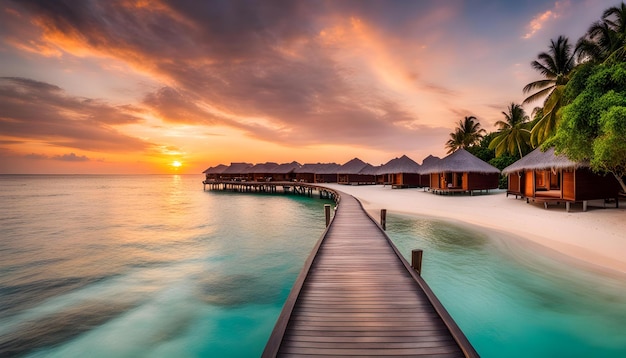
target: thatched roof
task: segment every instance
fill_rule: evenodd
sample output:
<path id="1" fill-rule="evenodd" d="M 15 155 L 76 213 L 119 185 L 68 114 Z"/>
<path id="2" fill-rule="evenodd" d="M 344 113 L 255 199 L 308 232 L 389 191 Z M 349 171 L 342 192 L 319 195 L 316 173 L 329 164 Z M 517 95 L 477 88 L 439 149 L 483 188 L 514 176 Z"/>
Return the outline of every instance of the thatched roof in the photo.
<path id="1" fill-rule="evenodd" d="M 403 157 L 393 159 L 388 162 L 380 167 L 377 174 L 386 174 L 409 173 L 419 173 L 421 166 L 411 159 L 405 155 L 401 156 Z"/>
<path id="2" fill-rule="evenodd" d="M 440 158 L 435 156 L 429 155 L 422 162 L 420 169 L 420 174 L 429 174 L 431 173 L 430 169 L 437 165 L 437 163 L 441 160 Z"/>
<path id="3" fill-rule="evenodd" d="M 224 174 L 246 174 L 250 171 L 249 170 L 253 165 L 250 163 L 230 163 L 232 164 L 221 173 Z"/>
<path id="4" fill-rule="evenodd" d="M 431 166 L 438 162 L 441 158 L 431 155 L 429 155 L 425 158 L 424 158 L 421 165 L 423 170 L 424 167 Z"/>
<path id="5" fill-rule="evenodd" d="M 308 163 L 303 165 L 295 171 L 298 173 L 303 173 L 324 174 L 336 174 L 341 165 L 334 163 Z"/>
<path id="6" fill-rule="evenodd" d="M 365 175 L 375 175 L 379 174 L 380 166 L 376 167 L 366 163 L 366 166 L 361 169 L 362 170 L 358 172 L 358 174 Z"/>
<path id="7" fill-rule="evenodd" d="M 577 163 L 572 161 L 562 154 L 560 155 L 555 155 L 554 148 L 550 148 L 544 152 L 539 148 L 536 149 L 511 165 L 503 169 L 502 173 L 506 175 L 512 173 L 524 170 L 562 169 L 584 167 L 588 166 L 588 163 L 582 162 Z"/>
<path id="8" fill-rule="evenodd" d="M 339 174 L 357 174 L 367 166 L 368 164 L 357 158 L 355 158 L 347 162 L 340 167 L 337 172 Z"/>
<path id="9" fill-rule="evenodd" d="M 223 164 L 220 164 L 216 166 L 215 167 L 211 167 L 202 172 L 205 174 L 219 174 L 229 167 Z"/>
<path id="10" fill-rule="evenodd" d="M 277 166 L 270 172 L 272 173 L 281 174 L 285 174 L 293 172 L 302 166 L 298 163 L 298 162 L 294 161 L 290 163 L 284 163 Z"/>
<path id="11" fill-rule="evenodd" d="M 264 163 L 259 163 L 250 168 L 249 167 L 248 173 L 271 173 L 277 166 L 278 168 L 278 164 L 273 162 L 268 162 Z"/>
<path id="12" fill-rule="evenodd" d="M 500 173 L 499 169 L 489 164 L 473 155 L 464 149 L 459 149 L 446 157 L 439 160 L 431 165 L 426 166 L 426 168 L 422 167 L 421 174 L 425 174 L 447 172 L 467 172 L 488 174 L 489 173 Z"/>

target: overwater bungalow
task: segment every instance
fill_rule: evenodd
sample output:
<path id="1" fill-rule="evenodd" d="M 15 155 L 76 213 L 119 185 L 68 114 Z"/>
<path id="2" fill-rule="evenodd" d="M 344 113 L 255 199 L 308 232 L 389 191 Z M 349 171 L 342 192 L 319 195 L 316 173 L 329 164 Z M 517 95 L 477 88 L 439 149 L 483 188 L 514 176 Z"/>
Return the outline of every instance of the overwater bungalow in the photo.
<path id="1" fill-rule="evenodd" d="M 334 163 L 329 163 L 327 164 L 322 164 L 322 167 L 315 174 L 315 183 L 337 183 L 338 171 L 341 165 Z"/>
<path id="2" fill-rule="evenodd" d="M 374 166 L 368 163 L 359 173 L 359 179 L 357 185 L 365 184 L 369 185 L 373 185 L 377 184 L 377 180 L 379 169 L 380 171 L 380 166 Z"/>
<path id="3" fill-rule="evenodd" d="M 318 163 L 314 164 L 308 163 L 303 165 L 295 171 L 296 173 L 296 180 L 300 182 L 315 183 L 337 183 L 337 172 L 341 165 L 334 163 Z"/>
<path id="4" fill-rule="evenodd" d="M 221 173 L 229 166 L 227 166 L 223 164 L 219 164 L 218 166 L 212 167 L 209 168 L 202 172 L 205 174 L 205 179 L 207 182 L 210 181 L 217 181 L 221 179 Z"/>
<path id="5" fill-rule="evenodd" d="M 343 164 L 338 170 L 337 181 L 340 184 L 358 185 L 361 184 L 376 184 L 376 168 L 369 164 L 357 158 L 355 158 Z"/>
<path id="6" fill-rule="evenodd" d="M 460 149 L 446 157 L 439 160 L 434 164 L 422 170 L 422 174 L 429 174 L 431 192 L 444 194 L 455 193 L 468 193 L 472 195 L 474 191 L 480 191 L 498 188 L 499 180 L 500 170 L 473 155 L 464 149 Z"/>
<path id="7" fill-rule="evenodd" d="M 281 164 L 274 168 L 271 173 L 272 175 L 272 181 L 296 181 L 296 170 L 302 166 L 296 161 L 292 161 L 294 162 Z"/>
<path id="8" fill-rule="evenodd" d="M 420 169 L 420 186 L 426 188 L 431 188 L 431 174 L 428 173 L 428 170 L 437 164 L 440 158 L 432 155 L 428 155 L 422 162 Z"/>
<path id="9" fill-rule="evenodd" d="M 383 183 L 391 185 L 394 188 L 399 188 L 420 187 L 420 165 L 405 155 L 401 157 L 393 159 L 380 167 L 377 173 L 378 175 L 383 177 Z"/>
<path id="10" fill-rule="evenodd" d="M 271 162 L 267 162 L 265 163 L 259 163 L 249 168 L 248 173 L 250 177 L 250 180 L 255 181 L 263 182 L 272 180 L 273 171 L 279 166 L 277 163 Z"/>
<path id="11" fill-rule="evenodd" d="M 528 201 L 543 203 L 545 208 L 551 203 L 565 203 L 568 212 L 572 203 L 583 202 L 583 212 L 587 207 L 587 200 L 615 200 L 616 206 L 620 203 L 618 199 L 620 189 L 620 185 L 612 175 L 602 175 L 594 172 L 589 168 L 589 164 L 585 162 L 573 162 L 564 155 L 556 155 L 553 147 L 544 152 L 539 147 L 503 170 L 503 174 L 507 175 L 508 179 L 507 195 L 520 196 Z"/>
<path id="12" fill-rule="evenodd" d="M 220 173 L 221 180 L 234 181 L 250 181 L 249 170 L 253 165 L 250 163 L 237 162 L 239 163 L 233 163 Z"/>

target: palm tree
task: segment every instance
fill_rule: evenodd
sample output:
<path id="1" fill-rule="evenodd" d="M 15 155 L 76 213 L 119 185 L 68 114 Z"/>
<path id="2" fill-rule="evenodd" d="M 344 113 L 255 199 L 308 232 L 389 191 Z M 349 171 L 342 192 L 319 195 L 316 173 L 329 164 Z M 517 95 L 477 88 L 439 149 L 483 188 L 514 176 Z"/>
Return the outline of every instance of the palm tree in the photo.
<path id="1" fill-rule="evenodd" d="M 456 129 L 455 132 L 451 132 L 450 134 L 450 138 L 446 143 L 446 148 L 450 149 L 446 152 L 449 154 L 459 149 L 459 148 L 463 148 L 463 136 L 462 132 L 458 129 Z"/>
<path id="2" fill-rule="evenodd" d="M 485 133 L 484 129 L 480 128 L 480 124 L 474 116 L 466 116 L 464 120 L 460 120 L 457 127 L 454 132 L 450 133 L 450 138 L 446 143 L 446 148 L 448 148 L 448 154 L 453 152 L 461 148 L 467 148 L 478 144 Z"/>
<path id="3" fill-rule="evenodd" d="M 601 21 L 593 23 L 584 37 L 579 40 L 576 47 L 576 51 L 579 61 L 591 61 L 595 62 L 618 61 L 626 61 L 626 4 L 621 3 L 621 5 L 610 8 L 604 11 Z"/>
<path id="4" fill-rule="evenodd" d="M 513 155 L 519 154 L 520 159 L 523 157 L 523 149 L 526 149 L 530 144 L 530 130 L 528 129 L 529 119 L 521 105 L 513 103 L 512 102 L 508 108 L 508 113 L 502 112 L 505 118 L 505 121 L 500 120 L 495 123 L 498 129 L 496 136 L 489 144 L 489 149 L 495 149 L 495 155 L 498 157 L 506 153 Z"/>
<path id="5" fill-rule="evenodd" d="M 536 123 L 531 132 L 531 139 L 534 143 L 538 143 L 542 142 L 554 133 L 558 120 L 558 111 L 562 105 L 564 88 L 570 78 L 570 74 L 575 66 L 575 61 L 568 38 L 560 35 L 556 41 L 551 40 L 548 52 L 543 52 L 539 54 L 537 59 L 531 63 L 531 66 L 542 74 L 545 78 L 528 84 L 523 88 L 524 93 L 536 91 L 524 100 L 522 104 L 528 104 L 544 97 L 543 110 L 544 116 Z"/>

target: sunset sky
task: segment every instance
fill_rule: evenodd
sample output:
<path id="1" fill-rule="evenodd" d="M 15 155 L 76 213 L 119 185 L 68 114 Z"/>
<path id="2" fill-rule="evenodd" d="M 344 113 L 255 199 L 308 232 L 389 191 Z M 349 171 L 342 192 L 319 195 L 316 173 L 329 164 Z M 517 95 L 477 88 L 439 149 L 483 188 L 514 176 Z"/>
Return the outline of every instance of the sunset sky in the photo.
<path id="1" fill-rule="evenodd" d="M 432 1 L 201 1 L 193 0 L 81 1 L 20 0 L 0 2 L 0 173 L 200 173 L 210 166 L 235 162 L 342 162 L 357 157 L 376 166 L 404 153 L 419 163 L 428 155 L 445 156 L 444 144 L 458 121 L 472 114 L 490 132 L 510 102 L 522 103 L 524 85 L 541 77 L 529 65 L 539 52 L 546 51 L 550 40 L 564 34 L 574 44 L 606 8 L 619 4 L 618 0 Z M 528 113 L 540 102 L 526 107 Z"/>

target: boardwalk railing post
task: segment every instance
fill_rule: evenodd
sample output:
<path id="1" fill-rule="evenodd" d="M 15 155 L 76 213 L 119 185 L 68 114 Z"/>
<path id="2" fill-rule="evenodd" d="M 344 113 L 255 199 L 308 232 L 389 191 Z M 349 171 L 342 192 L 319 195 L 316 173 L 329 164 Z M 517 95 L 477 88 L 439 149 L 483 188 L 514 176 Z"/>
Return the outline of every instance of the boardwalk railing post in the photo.
<path id="1" fill-rule="evenodd" d="M 326 226 L 328 226 L 330 222 L 330 213 L 331 205 L 329 204 L 325 204 L 324 206 L 325 214 Z"/>
<path id="2" fill-rule="evenodd" d="M 380 224 L 383 230 L 386 230 L 386 209 L 381 209 L 381 215 Z"/>
<path id="3" fill-rule="evenodd" d="M 413 250 L 412 251 L 412 259 L 411 266 L 416 270 L 419 275 L 421 275 L 422 260 L 423 254 L 423 250 L 421 249 L 415 249 Z"/>

